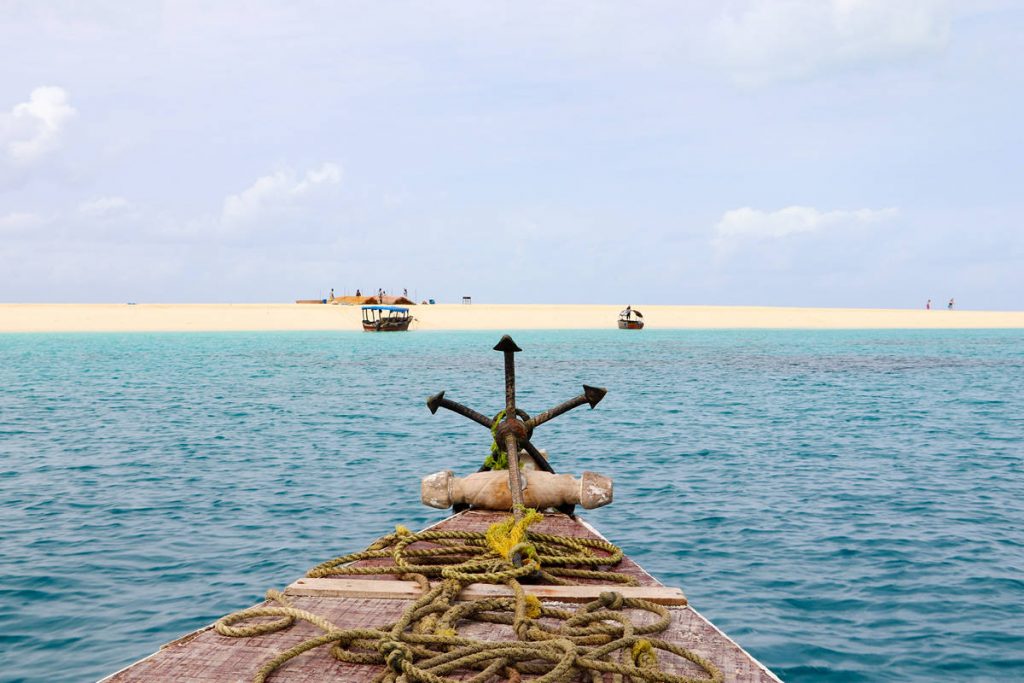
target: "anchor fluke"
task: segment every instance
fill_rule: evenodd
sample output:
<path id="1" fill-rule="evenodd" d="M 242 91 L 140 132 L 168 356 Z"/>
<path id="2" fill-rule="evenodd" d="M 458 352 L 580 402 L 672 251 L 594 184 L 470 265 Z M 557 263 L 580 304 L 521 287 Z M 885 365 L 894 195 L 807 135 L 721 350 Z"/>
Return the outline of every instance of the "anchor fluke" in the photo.
<path id="1" fill-rule="evenodd" d="M 602 400 L 607 393 L 607 389 L 599 387 L 594 387 L 586 385 L 583 385 L 584 393 L 587 401 L 592 409 Z"/>
<path id="2" fill-rule="evenodd" d="M 429 397 L 426 402 L 429 409 L 432 414 L 436 414 L 436 412 L 441 405 L 446 391 L 442 391 Z"/>
<path id="3" fill-rule="evenodd" d="M 493 349 L 497 351 L 507 352 L 511 352 L 513 353 L 522 351 L 522 349 L 517 346 L 510 336 L 506 334 L 502 337 L 498 343 Z"/>
<path id="4" fill-rule="evenodd" d="M 445 390 L 427 398 L 426 403 L 432 414 L 436 414 L 437 408 L 444 408 L 462 415 L 489 429 L 490 429 L 492 421 L 487 417 L 472 409 L 457 402 L 444 398 Z"/>
<path id="5" fill-rule="evenodd" d="M 582 405 L 588 404 L 592 410 L 603 398 L 608 393 L 605 388 L 583 385 L 583 393 L 533 417 L 526 421 L 527 428 L 531 430 L 544 423 L 566 412 Z"/>

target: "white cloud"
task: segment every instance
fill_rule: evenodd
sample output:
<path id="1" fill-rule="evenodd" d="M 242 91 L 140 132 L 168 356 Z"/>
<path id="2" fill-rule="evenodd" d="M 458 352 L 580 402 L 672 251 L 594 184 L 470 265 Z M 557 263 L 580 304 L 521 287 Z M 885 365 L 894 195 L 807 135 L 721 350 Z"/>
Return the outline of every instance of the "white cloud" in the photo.
<path id="1" fill-rule="evenodd" d="M 724 15 L 717 24 L 710 44 L 715 55 L 740 83 L 753 84 L 809 77 L 832 68 L 840 68 L 901 59 L 944 49 L 949 39 L 951 17 L 947 3 L 942 0 L 754 0 L 742 4 L 742 9 Z"/>
<path id="2" fill-rule="evenodd" d="M 63 132 L 69 122 L 76 116 L 77 112 L 69 103 L 68 93 L 63 88 L 52 86 L 44 86 L 33 89 L 28 101 L 17 104 L 9 113 L 0 114 L 0 141 L 10 161 L 16 165 L 23 166 L 32 165 L 59 148 Z"/>
<path id="3" fill-rule="evenodd" d="M 25 212 L 14 212 L 0 217 L 0 235 L 8 236 L 18 233 L 26 232 L 39 225 L 44 224 L 44 219 L 36 214 Z"/>
<path id="4" fill-rule="evenodd" d="M 116 195 L 112 197 L 101 197 L 86 201 L 78 205 L 78 211 L 83 215 L 91 217 L 99 217 L 109 215 L 127 208 L 131 204 L 124 198 Z"/>
<path id="5" fill-rule="evenodd" d="M 292 205 L 299 199 L 322 187 L 339 184 L 341 177 L 341 169 L 337 164 L 326 162 L 317 168 L 307 171 L 300 179 L 293 170 L 283 170 L 271 175 L 261 177 L 246 189 L 237 194 L 230 195 L 225 199 L 222 211 L 222 220 L 225 225 L 231 226 L 253 222 L 269 214 Z"/>
<path id="6" fill-rule="evenodd" d="M 726 211 L 714 228 L 713 244 L 720 248 L 733 246 L 744 242 L 776 239 L 796 234 L 813 232 L 829 229 L 839 229 L 879 222 L 893 217 L 899 213 L 897 208 L 889 208 L 877 210 L 870 209 L 821 211 L 813 207 L 791 206 L 775 211 L 762 211 L 747 207 Z"/>

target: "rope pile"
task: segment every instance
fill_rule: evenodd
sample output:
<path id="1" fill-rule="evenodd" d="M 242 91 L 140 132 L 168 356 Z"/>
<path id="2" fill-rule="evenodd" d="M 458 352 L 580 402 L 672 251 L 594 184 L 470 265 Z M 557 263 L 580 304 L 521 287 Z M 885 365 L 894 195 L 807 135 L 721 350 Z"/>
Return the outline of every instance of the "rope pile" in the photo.
<path id="1" fill-rule="evenodd" d="M 285 651 L 262 665 L 253 680 L 262 683 L 285 662 L 311 649 L 330 644 L 332 656 L 346 663 L 383 665 L 373 683 L 483 683 L 496 679 L 519 683 L 525 673 L 536 683 L 567 683 L 574 681 L 600 682 L 608 672 L 617 683 L 624 680 L 666 683 L 721 683 L 723 676 L 715 665 L 691 651 L 653 636 L 667 629 L 672 618 L 666 607 L 640 599 L 631 599 L 610 591 L 572 611 L 545 605 L 523 590 L 520 579 L 542 579 L 551 584 L 570 585 L 575 577 L 637 586 L 635 578 L 598 568 L 617 564 L 623 557 L 621 550 L 604 540 L 528 532 L 526 527 L 542 518 L 535 510 L 523 510 L 523 518 L 496 523 L 486 532 L 427 530 L 416 534 L 400 526 L 364 551 L 336 558 L 309 570 L 307 577 L 393 574 L 416 581 L 424 591 L 395 622 L 374 628 L 341 628 L 316 614 L 294 607 L 282 593 L 268 590 L 267 597 L 274 605 L 253 607 L 221 618 L 214 628 L 224 636 L 251 637 L 282 630 L 302 619 L 324 632 Z M 483 640 L 462 635 L 459 630 L 468 621 L 510 625 L 517 640 Z M 693 662 L 708 675 L 697 679 L 668 672 L 659 667 L 657 651 L 668 652 Z M 456 599 L 463 588 L 472 583 L 506 584 L 514 595 L 461 602 Z M 651 624 L 635 625 L 622 609 L 649 611 L 657 617 Z M 349 566 L 353 561 L 391 558 L 388 566 Z M 417 542 L 429 542 L 433 547 L 410 548 Z M 273 620 L 250 621 L 267 616 Z M 520 567 L 512 560 L 521 556 Z"/>

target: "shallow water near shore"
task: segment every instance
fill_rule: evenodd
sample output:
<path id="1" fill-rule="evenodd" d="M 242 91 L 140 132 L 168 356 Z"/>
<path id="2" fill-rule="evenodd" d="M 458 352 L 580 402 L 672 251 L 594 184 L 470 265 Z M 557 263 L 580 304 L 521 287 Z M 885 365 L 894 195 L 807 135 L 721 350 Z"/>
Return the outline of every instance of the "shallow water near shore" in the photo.
<path id="1" fill-rule="evenodd" d="M 584 516 L 665 584 L 682 586 L 696 608 L 786 681 L 1024 680 L 1024 331 L 626 331 L 516 332 L 519 404 L 533 414 L 579 393 L 581 383 L 606 386 L 610 393 L 594 412 L 583 407 L 537 429 L 534 440 L 560 472 L 598 471 L 615 478 L 615 503 Z M 452 413 L 430 414 L 423 401 L 438 390 L 489 415 L 503 407 L 502 362 L 493 331 L 391 334 L 291 333 L 0 335 L 0 681 L 78 681 L 98 679 L 156 650 L 159 645 L 259 600 L 266 588 L 280 588 L 322 560 L 360 549 L 398 523 L 417 528 L 445 516 L 419 504 L 419 477 L 441 469 L 475 471 L 491 443 L 488 431 Z"/>

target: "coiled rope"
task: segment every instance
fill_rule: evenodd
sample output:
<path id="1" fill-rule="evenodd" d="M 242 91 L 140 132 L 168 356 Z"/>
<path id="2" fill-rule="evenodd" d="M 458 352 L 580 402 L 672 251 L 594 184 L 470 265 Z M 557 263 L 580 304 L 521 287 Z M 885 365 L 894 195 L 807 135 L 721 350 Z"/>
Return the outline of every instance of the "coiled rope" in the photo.
<path id="1" fill-rule="evenodd" d="M 672 617 L 666 607 L 610 591 L 573 611 L 548 606 L 524 592 L 519 579 L 538 577 L 551 584 L 570 585 L 574 577 L 637 585 L 634 577 L 597 568 L 616 565 L 623 557 L 621 550 L 604 540 L 527 532 L 527 527 L 542 517 L 534 510 L 523 510 L 523 519 L 496 523 L 485 532 L 427 530 L 416 534 L 401 526 L 364 550 L 319 564 L 306 574 L 311 577 L 393 574 L 417 581 L 424 593 L 408 606 L 397 621 L 374 628 L 341 628 L 316 614 L 295 608 L 281 592 L 269 590 L 266 598 L 275 604 L 245 609 L 217 620 L 215 630 L 226 637 L 251 637 L 279 631 L 302 619 L 324 632 L 277 655 L 262 665 L 253 680 L 262 683 L 282 664 L 311 649 L 330 644 L 332 656 L 346 663 L 383 665 L 373 683 L 482 683 L 492 680 L 519 682 L 526 673 L 536 683 L 600 682 L 610 672 L 614 681 L 630 680 L 664 683 L 722 683 L 722 673 L 713 663 L 678 645 L 653 637 L 668 628 Z M 511 625 L 517 640 L 480 640 L 460 635 L 458 628 L 469 621 Z M 506 584 L 513 596 L 460 602 L 456 599 L 463 588 L 472 583 Z M 657 651 L 668 652 L 693 662 L 708 675 L 697 678 L 670 673 L 659 667 Z M 658 618 L 652 623 L 638 627 L 622 610 L 626 608 L 650 612 Z M 390 557 L 391 565 L 355 567 L 349 563 Z M 431 542 L 435 547 L 411 549 L 416 542 Z M 519 567 L 511 562 L 515 554 L 524 559 Z M 430 578 L 441 579 L 431 587 Z"/>

